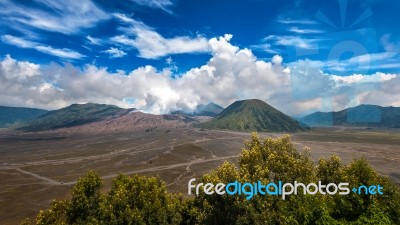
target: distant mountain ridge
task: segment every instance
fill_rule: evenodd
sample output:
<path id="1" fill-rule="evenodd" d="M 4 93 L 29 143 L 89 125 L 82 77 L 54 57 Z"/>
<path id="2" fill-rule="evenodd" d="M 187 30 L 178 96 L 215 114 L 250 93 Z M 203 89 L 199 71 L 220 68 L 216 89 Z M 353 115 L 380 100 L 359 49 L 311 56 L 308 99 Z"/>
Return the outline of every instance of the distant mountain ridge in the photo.
<path id="1" fill-rule="evenodd" d="M 385 107 L 374 105 L 364 105 L 366 104 L 357 106 L 345 109 L 340 111 L 334 112 L 316 112 L 301 118 L 298 120 L 310 126 L 318 127 L 321 126 L 351 126 L 374 127 L 400 128 L 400 107 Z"/>
<path id="2" fill-rule="evenodd" d="M 209 116 L 214 117 L 216 116 L 224 110 L 224 108 L 212 102 L 211 102 L 206 105 L 202 104 L 199 104 L 193 112 L 187 112 L 180 110 L 172 112 L 171 114 L 181 114 L 199 116 Z"/>
<path id="3" fill-rule="evenodd" d="M 48 112 L 47 110 L 39 109 L 35 108 L 17 107 L 12 107 L 0 106 L 0 128 L 6 128 L 20 124 L 32 119 L 40 116 Z"/>
<path id="4" fill-rule="evenodd" d="M 40 131 L 61 128 L 76 126 L 99 121 L 116 117 L 122 116 L 128 113 L 134 109 L 123 109 L 116 106 L 102 104 L 88 103 L 86 104 L 73 104 L 67 107 L 49 112 L 39 117 L 29 121 L 25 124 L 18 128 L 18 130 L 29 131 Z"/>
<path id="5" fill-rule="evenodd" d="M 201 104 L 197 106 L 195 111 L 194 112 L 195 115 L 212 116 L 216 116 L 221 113 L 224 109 L 224 108 L 212 102 L 211 102 L 206 105 Z"/>
<path id="6" fill-rule="evenodd" d="M 128 130 L 132 128 L 128 127 L 124 128 L 124 126 L 131 126 L 143 127 L 152 126 L 157 127 L 156 123 L 165 124 L 162 126 L 179 126 L 179 127 L 192 125 L 210 129 L 217 129 L 239 131 L 282 132 L 291 132 L 309 129 L 309 127 L 302 122 L 316 121 L 316 123 L 326 123 L 327 117 L 326 113 L 316 113 L 300 122 L 281 112 L 263 101 L 255 99 L 236 101 L 225 109 L 218 105 L 212 102 L 206 105 L 198 105 L 193 113 L 185 113 L 179 112 L 157 116 L 149 114 L 137 114 L 128 116 L 136 110 L 132 109 L 123 109 L 113 105 L 97 104 L 93 103 L 81 104 L 73 104 L 67 107 L 52 111 L 38 110 L 38 114 L 20 123 L 15 128 L 19 130 L 33 132 L 74 127 L 82 127 L 83 125 L 90 130 L 94 128 L 101 130 L 108 130 L 108 128 L 103 128 L 100 126 L 111 126 L 109 130 L 116 128 L 119 130 Z M 360 118 L 356 110 L 352 118 L 356 120 Z M 369 109 L 362 109 L 365 111 L 372 111 Z M 215 118 L 210 120 L 210 116 Z"/>
<path id="7" fill-rule="evenodd" d="M 257 99 L 251 99 L 249 100 L 237 101 L 230 105 L 211 121 L 199 125 L 200 127 L 210 129 L 222 129 L 238 131 L 248 131 L 271 132 L 290 132 L 307 129 L 307 128 L 294 119 L 262 101 Z"/>
<path id="8" fill-rule="evenodd" d="M 169 114 L 159 115 L 149 114 L 138 111 L 134 111 L 122 116 L 85 124 L 71 127 L 67 127 L 58 129 L 59 132 L 68 133 L 80 133 L 87 134 L 110 132 L 129 132 L 133 131 L 156 132 L 169 132 L 173 129 L 178 128 L 186 128 L 190 126 L 194 123 L 198 123 L 197 117 L 193 117 L 182 114 Z"/>

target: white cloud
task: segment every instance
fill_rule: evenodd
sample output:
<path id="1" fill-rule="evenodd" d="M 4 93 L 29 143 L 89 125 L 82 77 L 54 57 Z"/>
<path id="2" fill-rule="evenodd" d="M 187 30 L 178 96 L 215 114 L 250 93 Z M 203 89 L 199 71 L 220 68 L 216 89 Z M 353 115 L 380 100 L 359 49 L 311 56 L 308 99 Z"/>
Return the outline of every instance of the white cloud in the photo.
<path id="1" fill-rule="evenodd" d="M 394 91 L 394 87 L 400 85 L 400 74 L 388 74 L 380 72 L 368 75 L 364 74 L 355 74 L 347 76 L 340 76 L 329 74 L 322 72 L 320 63 L 307 60 L 300 60 L 291 64 L 291 85 L 293 100 L 298 108 L 296 113 L 303 115 L 308 112 L 321 111 L 337 111 L 348 107 L 352 107 L 361 104 L 373 104 L 385 106 L 400 106 L 400 96 L 399 92 Z M 302 104 L 307 102 L 314 104 Z M 389 87 L 393 89 L 390 90 L 386 89 Z M 320 102 L 320 104 L 315 104 L 316 102 Z M 385 96 L 385 99 L 380 97 Z"/>
<path id="2" fill-rule="evenodd" d="M 110 55 L 110 57 L 115 58 L 119 58 L 124 56 L 128 54 L 122 50 L 121 50 L 117 48 L 112 47 L 108 49 L 109 50 L 102 51 Z"/>
<path id="3" fill-rule="evenodd" d="M 371 75 L 355 74 L 354 74 L 350 76 L 341 76 L 333 75 L 331 76 L 333 80 L 335 80 L 338 84 L 347 85 L 354 83 L 363 83 L 374 82 L 378 83 L 386 81 L 388 81 L 397 77 L 399 75 L 393 74 L 388 74 L 380 72 Z"/>
<path id="4" fill-rule="evenodd" d="M 166 63 L 172 71 L 178 71 L 178 67 L 174 61 L 173 61 L 172 57 L 167 57 L 165 61 Z"/>
<path id="5" fill-rule="evenodd" d="M 359 73 L 363 73 L 370 74 L 369 70 L 370 71 L 374 70 L 391 69 L 400 68 L 400 64 L 399 62 L 400 58 L 400 54 L 393 52 L 380 52 L 376 53 L 371 53 L 354 56 L 347 59 L 342 59 L 335 57 L 331 57 L 330 59 L 323 61 L 311 61 L 314 67 L 317 67 L 323 70 L 332 74 L 339 73 L 343 74 L 348 75 L 348 71 L 358 71 Z M 287 65 L 292 65 L 296 64 L 296 62 L 292 62 Z"/>
<path id="6" fill-rule="evenodd" d="M 385 62 L 381 64 L 377 63 L 374 65 L 369 66 L 369 69 L 373 69 L 377 70 L 382 69 L 399 69 L 400 67 L 400 61 L 399 63 L 397 59 L 396 58 L 396 62 Z"/>
<path id="7" fill-rule="evenodd" d="M 314 29 L 308 29 L 296 27 L 291 27 L 290 26 L 289 31 L 297 34 L 316 34 L 324 32 L 322 30 Z"/>
<path id="8" fill-rule="evenodd" d="M 353 57 L 348 60 L 349 63 L 369 63 L 375 61 L 381 61 L 386 60 L 392 58 L 397 55 L 397 53 L 389 52 L 383 52 L 379 53 L 374 53 L 361 55 Z"/>
<path id="9" fill-rule="evenodd" d="M 163 10 L 171 14 L 172 12 L 169 8 L 174 5 L 172 1 L 170 0 L 131 0 L 134 2 L 140 5 L 142 5 L 154 8 L 158 8 Z"/>
<path id="10" fill-rule="evenodd" d="M 16 37 L 9 35 L 3 35 L 1 38 L 3 42 L 12 45 L 22 48 L 34 49 L 43 53 L 56 56 L 61 58 L 68 59 L 79 59 L 85 57 L 85 56 L 77 52 L 70 49 L 65 48 L 61 49 L 57 49 L 50 46 L 46 46 L 42 44 L 35 42 L 30 41 L 17 37 Z"/>
<path id="11" fill-rule="evenodd" d="M 391 36 L 390 34 L 386 34 L 381 37 L 380 41 L 385 50 L 385 51 L 390 52 L 399 52 L 400 48 L 400 42 L 394 42 L 391 40 Z"/>
<path id="12" fill-rule="evenodd" d="M 6 55 L 3 61 L 1 61 L 0 66 L 4 74 L 4 77 L 8 79 L 12 79 L 16 78 L 18 80 L 25 79 L 36 76 L 40 75 L 40 66 L 35 64 L 23 61 L 17 61 L 14 59 L 12 59 L 10 55 Z"/>
<path id="13" fill-rule="evenodd" d="M 4 59 L 0 63 L 0 105 L 15 106 L 21 106 L 45 108 L 61 107 L 67 104 L 63 99 L 62 93 L 58 92 L 52 85 L 45 80 L 42 73 L 42 69 L 39 65 L 24 61 L 18 61 L 12 58 L 7 54 Z"/>
<path id="14" fill-rule="evenodd" d="M 131 18 L 130 18 L 124 14 L 120 13 L 113 13 L 112 15 L 119 20 L 125 23 L 132 24 L 138 23 L 138 24 L 140 23 L 135 20 Z"/>
<path id="15" fill-rule="evenodd" d="M 290 69 L 285 67 L 284 60 L 279 56 L 274 56 L 270 62 L 258 59 L 249 49 L 242 49 L 230 43 L 231 35 L 226 35 L 222 37 L 209 39 L 208 46 L 212 55 L 207 63 L 199 67 L 191 69 L 180 76 L 174 76 L 172 69 L 168 67 L 160 71 L 151 66 L 140 67 L 132 71 L 119 71 L 112 73 L 105 68 L 100 68 L 93 65 L 88 65 L 82 68 L 75 67 L 70 64 L 41 66 L 27 62 L 21 62 L 6 56 L 0 63 L 0 105 L 33 106 L 43 108 L 57 108 L 78 102 L 92 102 L 112 104 L 124 107 L 133 107 L 150 113 L 165 113 L 176 110 L 193 110 L 197 104 L 206 103 L 212 101 L 225 107 L 237 100 L 242 99 L 258 98 L 291 115 L 302 115 L 306 112 L 310 112 L 318 110 L 339 110 L 349 106 L 363 103 L 400 106 L 400 75 L 379 73 L 371 75 L 356 74 L 345 77 L 341 77 L 325 73 L 321 69 L 321 63 L 308 60 L 301 60 L 290 64 Z"/>
<path id="16" fill-rule="evenodd" d="M 173 63 L 173 61 L 171 57 L 169 57 L 166 59 L 166 63 L 169 65 L 172 65 Z"/>
<path id="17" fill-rule="evenodd" d="M 271 60 L 273 64 L 277 65 L 281 65 L 283 61 L 283 60 L 282 56 L 278 55 L 274 55 L 272 58 L 272 60 Z"/>
<path id="18" fill-rule="evenodd" d="M 44 30 L 63 33 L 66 34 L 75 33 L 79 32 L 82 28 L 88 28 L 93 26 L 98 22 L 109 18 L 108 14 L 98 7 L 91 0 L 79 1 L 67 1 L 45 0 L 37 0 L 33 1 L 29 4 L 23 4 L 8 0 L 0 1 L 0 15 L 2 16 L 2 20 L 1 24 L 4 26 L 8 26 L 12 28 L 17 27 L 32 27 Z"/>
<path id="19" fill-rule="evenodd" d="M 86 35 L 86 38 L 89 42 L 90 44 L 95 45 L 103 45 L 102 43 L 103 41 L 101 39 L 92 37 L 88 35 L 87 37 Z"/>
<path id="20" fill-rule="evenodd" d="M 293 46 L 298 48 L 309 49 L 315 49 L 317 48 L 316 44 L 317 40 L 315 39 L 311 39 L 303 38 L 299 36 L 284 36 L 270 35 L 266 37 L 265 37 L 263 41 L 266 42 L 270 42 L 274 44 L 272 45 L 289 46 Z"/>
<path id="21" fill-rule="evenodd" d="M 139 57 L 150 59 L 154 59 L 173 54 L 194 53 L 209 52 L 208 41 L 205 37 L 199 36 L 194 37 L 184 36 L 179 36 L 171 38 L 165 38 L 148 26 L 141 22 L 132 19 L 123 14 L 112 14 L 117 18 L 129 26 L 122 29 L 120 29 L 125 31 L 125 35 L 120 35 L 110 38 L 113 42 L 137 49 L 139 52 Z"/>
<path id="22" fill-rule="evenodd" d="M 291 19 L 287 18 L 285 19 L 278 19 L 277 22 L 284 24 L 295 24 L 310 25 L 319 24 L 316 21 L 312 20 L 306 20 L 308 19 L 301 20 Z"/>
<path id="23" fill-rule="evenodd" d="M 353 71 L 357 70 L 362 71 L 367 71 L 373 69 L 381 69 L 396 68 L 400 68 L 400 64 L 398 62 L 399 54 L 394 52 L 380 52 L 378 53 L 374 53 L 364 54 L 352 57 L 348 59 L 340 60 L 339 59 L 329 60 L 326 61 L 324 67 L 333 70 L 342 72 L 345 71 Z"/>
<path id="24" fill-rule="evenodd" d="M 267 43 L 261 43 L 263 44 L 259 44 L 250 46 L 251 48 L 255 50 L 259 50 L 269 53 L 274 54 L 278 54 L 279 52 L 279 51 L 271 46 L 271 44 Z"/>

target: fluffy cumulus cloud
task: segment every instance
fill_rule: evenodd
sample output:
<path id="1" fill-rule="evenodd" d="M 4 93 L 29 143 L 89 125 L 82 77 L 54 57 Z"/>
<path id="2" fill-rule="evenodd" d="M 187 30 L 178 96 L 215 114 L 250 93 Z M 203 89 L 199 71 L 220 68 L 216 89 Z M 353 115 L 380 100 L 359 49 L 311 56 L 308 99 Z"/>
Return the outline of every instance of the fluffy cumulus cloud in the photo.
<path id="1" fill-rule="evenodd" d="M 230 43 L 232 35 L 226 35 L 222 37 L 210 39 L 207 43 L 212 55 L 207 63 L 197 68 L 193 68 L 178 76 L 169 68 L 158 70 L 151 66 L 140 67 L 132 71 L 119 71 L 112 73 L 105 68 L 100 68 L 90 64 L 80 69 L 68 63 L 62 66 L 54 64 L 41 66 L 27 62 L 14 60 L 11 56 L 6 56 L 0 63 L 0 105 L 27 106 L 51 109 L 59 108 L 74 103 L 91 102 L 113 104 L 126 108 L 130 107 L 153 113 L 166 113 L 176 110 L 192 110 L 198 105 L 212 101 L 225 107 L 237 100 L 255 98 L 263 100 L 286 113 L 295 116 L 318 110 L 337 110 L 356 104 L 367 103 L 385 105 L 400 105 L 399 85 L 400 81 L 400 75 L 378 73 L 371 75 L 356 74 L 345 77 L 328 74 L 322 71 L 319 64 L 308 60 L 299 61 L 286 68 L 283 57 L 276 55 L 269 61 L 258 59 L 249 49 L 236 47 Z"/>
<path id="2" fill-rule="evenodd" d="M 8 55 L 6 55 L 4 59 L 0 62 L 0 105 L 21 106 L 47 108 L 57 108 L 68 104 L 64 99 L 61 92 L 51 84 L 46 81 L 42 73 L 42 68 L 38 65 L 28 62 L 15 60 Z"/>

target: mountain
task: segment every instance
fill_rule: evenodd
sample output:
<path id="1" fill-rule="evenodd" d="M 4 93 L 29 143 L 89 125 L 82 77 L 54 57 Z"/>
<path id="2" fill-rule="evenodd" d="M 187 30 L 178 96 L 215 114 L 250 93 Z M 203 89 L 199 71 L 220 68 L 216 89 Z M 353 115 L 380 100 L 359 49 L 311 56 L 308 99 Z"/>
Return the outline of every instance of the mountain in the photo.
<path id="1" fill-rule="evenodd" d="M 308 128 L 303 126 L 297 121 L 262 101 L 257 99 L 236 101 L 225 109 L 219 115 L 209 122 L 198 125 L 203 128 L 212 129 L 223 129 L 241 131 L 245 131 L 276 132 L 304 130 Z"/>
<path id="2" fill-rule="evenodd" d="M 13 126 L 27 121 L 40 116 L 48 112 L 47 110 L 38 109 L 34 108 L 16 107 L 10 107 L 0 106 L 0 128 L 5 128 Z"/>
<path id="3" fill-rule="evenodd" d="M 300 121 L 310 126 L 351 126 L 374 127 L 400 128 L 400 107 L 385 107 L 374 105 L 360 105 L 355 107 L 354 107 L 335 112 L 316 112 L 301 118 Z"/>
<path id="4" fill-rule="evenodd" d="M 215 117 L 216 116 L 224 110 L 224 108 L 212 102 L 208 103 L 210 104 L 205 105 L 201 104 L 197 106 L 194 112 L 194 115 L 209 116 Z"/>
<path id="5" fill-rule="evenodd" d="M 182 110 L 171 112 L 171 114 L 179 114 L 193 116 L 207 116 L 214 117 L 216 116 L 224 110 L 224 108 L 212 102 L 210 102 L 210 103 L 206 105 L 202 104 L 198 105 L 194 111 L 192 112 L 186 112 Z"/>
<path id="6" fill-rule="evenodd" d="M 193 116 L 189 116 L 182 114 L 173 114 L 159 115 L 149 114 L 138 111 L 133 111 L 125 115 L 104 120 L 85 124 L 77 126 L 58 129 L 59 132 L 70 133 L 82 133 L 86 134 L 101 133 L 114 132 L 112 133 L 121 132 L 141 131 L 150 132 L 170 132 L 170 129 L 179 128 L 186 128 L 190 126 L 195 123 L 198 123 L 200 118 Z"/>
<path id="7" fill-rule="evenodd" d="M 35 119 L 29 121 L 17 129 L 27 131 L 40 131 L 75 126 L 108 119 L 122 116 L 129 113 L 133 109 L 123 109 L 116 106 L 101 104 L 87 103 L 89 104 L 74 104 L 70 106 L 57 110 L 51 111 Z"/>

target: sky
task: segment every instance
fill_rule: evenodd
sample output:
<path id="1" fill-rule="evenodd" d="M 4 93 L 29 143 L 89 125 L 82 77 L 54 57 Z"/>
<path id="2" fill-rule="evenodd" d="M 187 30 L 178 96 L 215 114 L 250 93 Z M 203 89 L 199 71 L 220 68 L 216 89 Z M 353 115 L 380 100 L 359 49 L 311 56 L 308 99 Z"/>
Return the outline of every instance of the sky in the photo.
<path id="1" fill-rule="evenodd" d="M 192 111 L 198 104 L 215 103 L 225 107 L 237 100 L 257 98 L 292 116 L 300 116 L 317 111 L 336 111 L 361 104 L 375 104 L 385 106 L 400 106 L 400 31 L 396 21 L 400 21 L 400 2 L 396 0 L 332 0 L 328 1 L 300 0 L 263 1 L 259 0 L 216 1 L 164 0 L 131 0 L 117 1 L 95 0 L 73 1 L 39 0 L 1 0 L 0 8 L 0 105 L 57 109 L 71 104 L 92 102 L 117 105 L 126 108 L 135 108 L 146 112 L 160 114 L 178 110 Z"/>

